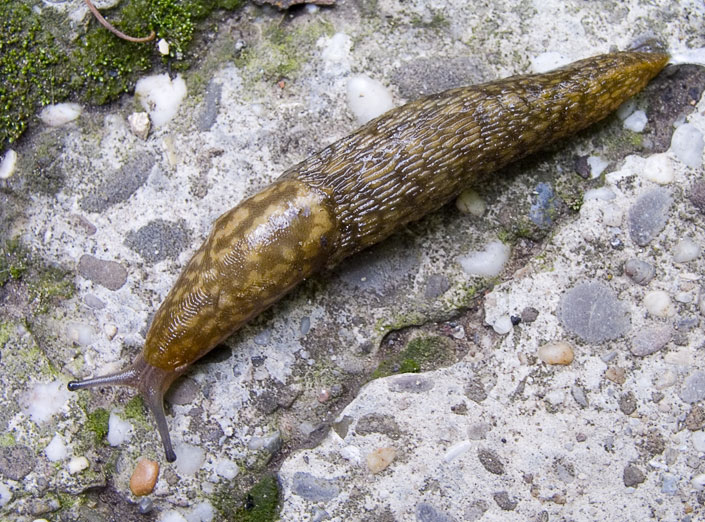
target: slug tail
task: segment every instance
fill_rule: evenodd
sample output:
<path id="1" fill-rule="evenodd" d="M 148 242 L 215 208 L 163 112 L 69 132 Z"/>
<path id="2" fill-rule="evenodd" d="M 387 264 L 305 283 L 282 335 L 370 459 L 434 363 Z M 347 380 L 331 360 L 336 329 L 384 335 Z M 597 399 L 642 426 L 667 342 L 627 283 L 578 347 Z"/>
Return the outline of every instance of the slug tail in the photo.
<path id="1" fill-rule="evenodd" d="M 79 381 L 72 381 L 68 383 L 68 388 L 71 392 L 88 388 L 104 386 L 121 385 L 129 386 L 137 389 L 153 415 L 162 441 L 167 461 L 172 462 L 176 460 L 176 456 L 171 441 L 164 409 L 164 395 L 171 384 L 181 373 L 162 369 L 151 365 L 140 354 L 131 366 L 120 372 Z"/>

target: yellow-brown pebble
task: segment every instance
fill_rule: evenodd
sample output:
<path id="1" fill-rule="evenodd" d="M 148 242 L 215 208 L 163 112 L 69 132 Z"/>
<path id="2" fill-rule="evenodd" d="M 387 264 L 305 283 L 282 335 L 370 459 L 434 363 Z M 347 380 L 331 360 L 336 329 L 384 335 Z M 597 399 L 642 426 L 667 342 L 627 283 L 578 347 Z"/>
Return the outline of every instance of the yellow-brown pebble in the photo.
<path id="1" fill-rule="evenodd" d="M 562 341 L 550 343 L 541 346 L 538 350 L 538 357 L 544 362 L 553 365 L 569 365 L 574 359 L 574 352 L 572 347 L 568 342 Z"/>
<path id="2" fill-rule="evenodd" d="M 144 458 L 137 463 L 130 480 L 130 489 L 135 496 L 142 496 L 150 494 L 153 490 L 158 478 L 159 470 L 159 464 L 155 461 Z"/>
<path id="3" fill-rule="evenodd" d="M 367 465 L 370 471 L 374 474 L 378 473 L 387 468 L 394 459 L 396 455 L 396 450 L 391 447 L 383 447 L 375 450 L 369 454 L 366 459 Z"/>

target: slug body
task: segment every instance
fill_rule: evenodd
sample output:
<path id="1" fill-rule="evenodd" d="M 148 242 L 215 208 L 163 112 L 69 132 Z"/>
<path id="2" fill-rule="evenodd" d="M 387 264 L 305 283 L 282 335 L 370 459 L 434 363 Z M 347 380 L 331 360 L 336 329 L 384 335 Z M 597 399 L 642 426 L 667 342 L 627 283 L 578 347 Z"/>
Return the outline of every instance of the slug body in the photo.
<path id="1" fill-rule="evenodd" d="M 285 172 L 269 186 L 219 217 L 207 239 L 191 259 L 155 315 L 142 352 L 130 368 L 117 374 L 68 384 L 71 390 L 108 384 L 125 384 L 138 388 L 155 416 L 169 462 L 175 459 L 163 410 L 163 396 L 170 384 L 194 362 L 313 273 L 388 237 L 395 229 L 442 206 L 479 177 L 599 121 L 642 88 L 666 65 L 669 56 L 660 52 L 616 52 L 584 60 L 545 74 L 513 77 L 425 97 L 392 110 Z"/>

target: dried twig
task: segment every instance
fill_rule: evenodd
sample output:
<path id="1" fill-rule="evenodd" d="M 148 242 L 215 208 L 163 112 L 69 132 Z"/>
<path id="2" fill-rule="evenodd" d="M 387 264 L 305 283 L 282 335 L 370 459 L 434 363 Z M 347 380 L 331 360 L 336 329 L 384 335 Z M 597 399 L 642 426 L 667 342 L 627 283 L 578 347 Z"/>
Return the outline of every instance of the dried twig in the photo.
<path id="1" fill-rule="evenodd" d="M 146 37 L 132 37 L 123 33 L 110 24 L 101 14 L 92 3 L 91 0 L 84 0 L 89 9 L 101 25 L 120 38 L 135 43 L 144 43 L 152 40 L 157 36 L 154 30 Z"/>

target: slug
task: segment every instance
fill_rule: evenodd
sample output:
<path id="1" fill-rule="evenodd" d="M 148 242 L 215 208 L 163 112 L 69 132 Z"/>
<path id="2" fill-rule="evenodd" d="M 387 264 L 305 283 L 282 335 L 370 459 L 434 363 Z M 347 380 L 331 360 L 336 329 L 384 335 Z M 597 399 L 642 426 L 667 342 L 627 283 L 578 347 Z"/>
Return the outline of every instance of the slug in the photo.
<path id="1" fill-rule="evenodd" d="M 155 315 L 142 350 L 131 366 L 119 373 L 68 383 L 69 390 L 106 385 L 128 385 L 137 389 L 153 413 L 168 461 L 175 460 L 162 401 L 168 387 L 196 361 L 249 320 L 281 298 L 302 280 L 383 239 L 403 225 L 439 208 L 478 178 L 606 117 L 627 99 L 642 89 L 668 62 L 668 54 L 647 48 L 593 57 L 547 73 L 512 77 L 479 85 L 453 89 L 413 101 L 384 114 L 283 173 L 275 182 L 217 218 L 206 240 L 193 256 Z"/>

